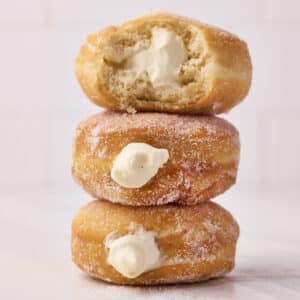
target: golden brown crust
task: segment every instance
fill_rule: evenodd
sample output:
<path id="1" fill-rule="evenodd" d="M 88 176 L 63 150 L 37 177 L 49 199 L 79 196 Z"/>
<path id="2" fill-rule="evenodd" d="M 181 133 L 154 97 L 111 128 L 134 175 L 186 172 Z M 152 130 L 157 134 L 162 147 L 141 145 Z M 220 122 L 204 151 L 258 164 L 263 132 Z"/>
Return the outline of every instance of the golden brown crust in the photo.
<path id="1" fill-rule="evenodd" d="M 72 228 L 72 257 L 75 264 L 90 275 L 103 280 L 119 284 L 144 285 L 189 282 L 199 281 L 225 274 L 233 269 L 236 245 L 239 233 L 239 226 L 229 212 L 215 203 L 208 201 L 199 205 L 186 207 L 173 205 L 133 208 L 98 200 L 83 207 L 73 221 Z M 136 278 L 130 279 L 123 276 L 107 263 L 108 250 L 103 243 L 105 239 L 111 232 L 121 236 L 132 232 L 136 226 L 141 226 L 147 231 L 152 231 L 156 233 L 156 241 L 162 257 L 162 263 L 160 267 L 142 274 Z"/>
<path id="2" fill-rule="evenodd" d="M 246 43 L 234 35 L 216 27 L 185 18 L 169 14 L 154 14 L 130 21 L 117 27 L 110 27 L 104 30 L 90 35 L 81 49 L 75 64 L 75 69 L 77 78 L 84 92 L 91 101 L 100 106 L 115 110 L 129 110 L 134 109 L 138 111 L 151 111 L 181 113 L 186 113 L 217 114 L 227 111 L 244 99 L 248 92 L 251 83 L 252 71 L 251 61 Z M 100 74 L 101 64 L 104 58 L 105 49 L 109 41 L 116 38 L 129 29 L 136 28 L 142 28 L 148 24 L 152 26 L 157 26 L 167 24 L 172 27 L 180 24 L 184 27 L 198 31 L 203 36 L 203 40 L 205 51 L 205 55 L 202 67 L 206 68 L 206 81 L 205 90 L 201 94 L 193 92 L 194 88 L 188 93 L 190 100 L 187 102 L 166 102 L 148 99 L 138 99 L 136 102 L 131 99 L 124 103 L 109 88 Z"/>
<path id="3" fill-rule="evenodd" d="M 230 124 L 224 120 L 216 117 L 167 114 L 159 113 L 141 113 L 131 114 L 112 112 L 102 112 L 80 123 L 77 129 L 74 143 L 72 171 L 74 179 L 88 192 L 95 197 L 127 205 L 159 205 L 168 203 L 195 204 L 209 199 L 225 191 L 235 183 L 239 160 L 239 136 L 237 130 Z M 123 147 L 132 142 L 143 142 L 158 148 L 166 148 L 169 152 L 169 160 L 147 184 L 140 188 L 123 188 L 111 179 L 110 173 L 113 161 Z"/>

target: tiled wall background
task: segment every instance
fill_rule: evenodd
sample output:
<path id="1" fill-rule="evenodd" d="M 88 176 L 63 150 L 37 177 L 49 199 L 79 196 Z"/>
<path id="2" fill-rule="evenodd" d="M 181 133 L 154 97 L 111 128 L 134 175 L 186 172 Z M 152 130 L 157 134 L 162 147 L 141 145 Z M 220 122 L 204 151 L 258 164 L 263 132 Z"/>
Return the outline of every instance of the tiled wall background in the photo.
<path id="1" fill-rule="evenodd" d="M 78 1 L 74 0 L 13 0 L 7 1 L 1 0 L 0 5 L 0 126 L 1 144 L 0 167 L 0 187 L 2 192 L 63 191 L 79 191 L 70 175 L 70 167 L 72 136 L 77 122 L 100 109 L 85 99 L 74 78 L 73 69 L 74 57 L 87 34 L 109 24 L 118 23 L 149 11 L 169 11 L 185 15 L 218 25 L 236 33 L 247 40 L 252 56 L 254 68 L 254 77 L 251 92 L 245 101 L 224 117 L 233 122 L 240 131 L 242 143 L 242 153 L 238 189 L 243 191 L 297 189 L 300 185 L 300 132 L 300 99 L 299 95 L 300 45 L 300 0 L 263 0 L 235 1 L 199 0 L 181 1 L 111 0 L 107 1 L 93 0 Z"/>

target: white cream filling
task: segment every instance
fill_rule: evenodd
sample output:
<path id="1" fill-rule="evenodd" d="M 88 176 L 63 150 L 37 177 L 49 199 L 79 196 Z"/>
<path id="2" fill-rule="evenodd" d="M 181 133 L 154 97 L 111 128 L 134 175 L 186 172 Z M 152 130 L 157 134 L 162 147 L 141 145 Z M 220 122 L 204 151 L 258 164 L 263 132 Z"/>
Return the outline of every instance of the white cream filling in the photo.
<path id="1" fill-rule="evenodd" d="M 111 176 L 113 180 L 123 187 L 130 188 L 139 188 L 145 185 L 150 179 L 156 175 L 160 167 L 162 167 L 164 163 L 166 163 L 169 158 L 169 154 L 167 149 L 159 149 L 145 143 L 130 143 L 124 147 L 114 160 L 113 165 L 111 171 Z"/>
<path id="2" fill-rule="evenodd" d="M 155 88 L 163 86 L 178 86 L 178 77 L 180 69 L 180 65 L 187 59 L 187 53 L 182 38 L 175 33 L 163 28 L 154 28 L 152 31 L 152 38 L 150 48 L 140 50 L 126 60 L 125 67 L 133 72 L 135 80 L 144 72 L 147 73 L 152 84 Z"/>
<path id="3" fill-rule="evenodd" d="M 124 276 L 129 278 L 133 278 L 137 277 L 142 274 L 159 266 L 160 264 L 160 252 L 155 241 L 155 234 L 152 232 L 148 232 L 143 230 L 139 230 L 139 231 L 133 234 L 129 234 L 115 239 L 108 238 L 105 245 L 109 250 L 107 262 L 114 267 L 115 271 L 116 270 Z"/>

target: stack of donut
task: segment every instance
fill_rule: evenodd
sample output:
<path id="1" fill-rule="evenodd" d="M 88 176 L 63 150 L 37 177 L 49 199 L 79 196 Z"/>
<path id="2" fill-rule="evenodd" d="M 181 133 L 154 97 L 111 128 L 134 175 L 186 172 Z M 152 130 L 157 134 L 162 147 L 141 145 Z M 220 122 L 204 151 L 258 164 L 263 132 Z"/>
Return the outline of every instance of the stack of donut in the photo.
<path id="1" fill-rule="evenodd" d="M 219 205 L 209 200 L 226 191 L 235 183 L 238 169 L 240 147 L 239 134 L 236 128 L 228 122 L 213 115 L 228 111 L 246 97 L 250 86 L 252 73 L 251 61 L 246 43 L 234 35 L 218 28 L 181 17 L 167 14 L 153 14 L 90 35 L 80 50 L 75 66 L 77 78 L 87 97 L 96 104 L 108 109 L 81 122 L 76 131 L 73 152 L 72 173 L 76 182 L 96 200 L 83 207 L 74 219 L 72 226 L 72 257 L 75 264 L 89 275 L 112 283 L 134 285 L 147 285 L 201 281 L 228 273 L 234 266 L 236 245 L 239 234 L 239 226 L 231 214 Z"/>

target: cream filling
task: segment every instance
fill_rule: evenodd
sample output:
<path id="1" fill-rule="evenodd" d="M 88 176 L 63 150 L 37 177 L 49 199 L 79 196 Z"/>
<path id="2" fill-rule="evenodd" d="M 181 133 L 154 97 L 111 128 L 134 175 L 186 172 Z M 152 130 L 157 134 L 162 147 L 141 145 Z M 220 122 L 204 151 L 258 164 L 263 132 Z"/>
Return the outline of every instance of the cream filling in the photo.
<path id="1" fill-rule="evenodd" d="M 159 149 L 145 143 L 130 143 L 124 147 L 114 160 L 113 165 L 111 171 L 111 175 L 112 179 L 122 187 L 131 188 L 139 188 L 145 185 L 152 178 L 156 175 L 158 171 L 169 158 L 169 154 L 167 149 Z"/>
<path id="2" fill-rule="evenodd" d="M 162 28 L 154 28 L 152 31 L 152 36 L 150 48 L 140 50 L 127 59 L 125 63 L 125 68 L 131 70 L 134 75 L 134 79 L 137 79 L 142 73 L 146 72 L 148 75 L 153 87 L 155 88 L 163 86 L 178 86 L 178 77 L 180 69 L 180 65 L 187 59 L 187 53 L 182 38 L 169 30 Z"/>
<path id="3" fill-rule="evenodd" d="M 130 234 L 114 239 L 108 238 L 105 244 L 109 251 L 107 262 L 114 267 L 115 271 L 116 270 L 124 276 L 128 278 L 135 278 L 144 273 L 155 268 L 159 267 L 160 263 L 160 252 L 155 241 L 155 235 L 153 232 L 149 232 L 141 230 L 134 234 Z"/>

